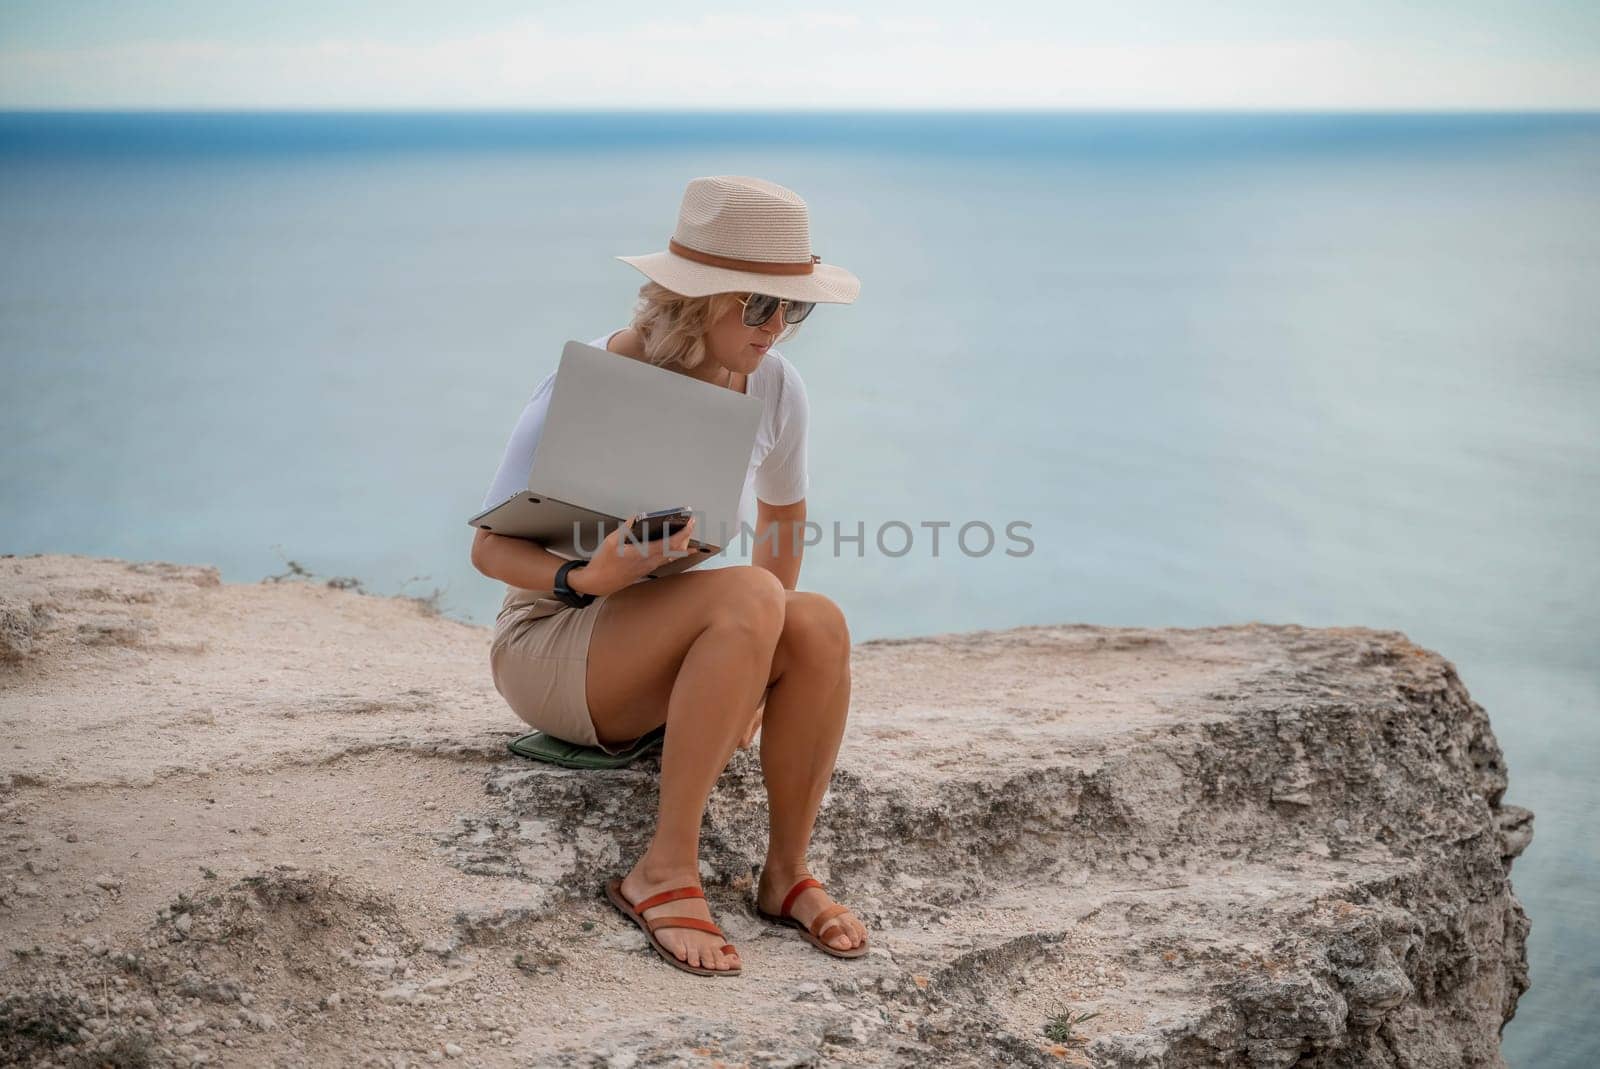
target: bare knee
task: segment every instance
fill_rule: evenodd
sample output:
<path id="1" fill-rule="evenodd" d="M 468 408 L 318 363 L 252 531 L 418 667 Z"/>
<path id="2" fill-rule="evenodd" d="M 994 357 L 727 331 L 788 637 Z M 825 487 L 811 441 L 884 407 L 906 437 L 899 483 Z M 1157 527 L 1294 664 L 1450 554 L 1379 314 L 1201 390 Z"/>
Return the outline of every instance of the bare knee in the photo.
<path id="1" fill-rule="evenodd" d="M 721 574 L 709 608 L 709 625 L 721 630 L 742 633 L 770 647 L 776 642 L 783 629 L 788 593 L 778 578 L 766 569 L 754 566 L 740 565 L 715 570 Z"/>
<path id="2" fill-rule="evenodd" d="M 786 591 L 787 604 L 779 645 L 785 660 L 815 667 L 848 665 L 851 640 L 845 616 L 839 606 L 827 596 L 814 592 Z"/>

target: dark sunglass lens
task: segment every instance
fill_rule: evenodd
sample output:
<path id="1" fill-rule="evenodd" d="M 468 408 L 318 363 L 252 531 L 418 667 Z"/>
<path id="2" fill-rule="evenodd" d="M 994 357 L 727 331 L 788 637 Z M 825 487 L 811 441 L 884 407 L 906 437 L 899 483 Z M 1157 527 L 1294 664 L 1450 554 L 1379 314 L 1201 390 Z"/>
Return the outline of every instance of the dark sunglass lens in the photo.
<path id="1" fill-rule="evenodd" d="M 760 326 L 769 320 L 777 309 L 780 302 L 780 298 L 759 294 L 752 294 L 744 305 L 743 323 L 747 326 Z"/>
<path id="2" fill-rule="evenodd" d="M 790 324 L 798 324 L 810 313 L 815 306 L 815 302 L 791 302 L 787 307 L 785 314 L 785 321 Z"/>

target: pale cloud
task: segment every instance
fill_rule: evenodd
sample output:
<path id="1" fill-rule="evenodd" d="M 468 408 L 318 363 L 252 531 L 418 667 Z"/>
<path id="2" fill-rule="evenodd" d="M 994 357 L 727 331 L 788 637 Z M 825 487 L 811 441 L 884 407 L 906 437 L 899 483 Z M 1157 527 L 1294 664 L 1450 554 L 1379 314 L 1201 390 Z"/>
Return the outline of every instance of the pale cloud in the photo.
<path id="1" fill-rule="evenodd" d="M 1592 64 L 1327 39 L 1100 44 L 981 34 L 926 18 L 863 18 L 848 12 L 728 14 L 574 31 L 527 19 L 423 44 L 350 37 L 274 46 L 200 40 L 138 41 L 103 47 L 0 50 L 0 105 L 8 107 L 394 108 L 1015 107 L 1310 109 L 1588 107 L 1600 106 L 1600 70 Z"/>
<path id="2" fill-rule="evenodd" d="M 747 47 L 754 41 L 790 40 L 818 31 L 847 31 L 856 29 L 863 24 L 858 16 L 847 13 L 823 12 L 769 14 L 753 12 L 734 14 L 706 14 L 691 20 L 661 20 L 647 21 L 626 36 L 642 40 L 666 40 L 692 43 L 704 48 L 720 41 L 736 48 Z"/>
<path id="3" fill-rule="evenodd" d="M 941 32 L 944 28 L 943 23 L 936 19 L 911 16 L 900 17 L 890 16 L 874 19 L 876 25 L 885 32 L 893 34 L 932 34 Z"/>

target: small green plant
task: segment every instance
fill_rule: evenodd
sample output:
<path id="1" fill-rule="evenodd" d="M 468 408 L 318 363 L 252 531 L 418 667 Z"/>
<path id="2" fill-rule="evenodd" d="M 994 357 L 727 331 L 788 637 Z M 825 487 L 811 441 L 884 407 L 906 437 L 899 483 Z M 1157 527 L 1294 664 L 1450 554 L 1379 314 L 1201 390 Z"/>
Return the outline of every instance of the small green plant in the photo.
<path id="1" fill-rule="evenodd" d="M 314 574 L 296 561 L 290 559 L 285 561 L 288 571 L 277 575 L 268 576 L 262 581 L 267 582 L 281 582 L 287 579 L 296 578 L 314 578 Z M 273 548 L 280 551 L 279 555 L 281 556 L 281 547 L 275 546 Z"/>
<path id="2" fill-rule="evenodd" d="M 69 1069 L 101 1069 L 105 1066 L 114 1066 L 120 1069 L 145 1069 L 156 1064 L 160 1053 L 153 1036 L 148 1032 L 112 1026 L 117 1028 L 110 1040 L 101 1044 L 100 1048 L 92 1052 L 80 1050 L 65 1062 Z"/>
<path id="3" fill-rule="evenodd" d="M 1043 1034 L 1053 1042 L 1061 1044 L 1081 1044 L 1085 1037 L 1077 1036 L 1075 1029 L 1086 1022 L 1101 1015 L 1098 1011 L 1085 1013 L 1070 1011 L 1066 1011 L 1051 1018 L 1043 1027 Z"/>
<path id="4" fill-rule="evenodd" d="M 111 955 L 109 959 L 111 963 L 124 972 L 137 976 L 151 978 L 153 974 L 145 960 L 137 954 L 124 952 Z"/>
<path id="5" fill-rule="evenodd" d="M 85 1019 L 93 1014 L 94 1008 L 84 998 L 55 993 L 9 993 L 0 997 L 0 1062 L 13 1065 L 38 1064 L 59 1057 L 58 1048 L 80 1042 L 83 1036 L 82 1026 Z"/>
<path id="6" fill-rule="evenodd" d="M 439 617 L 445 615 L 447 608 L 444 601 L 447 590 L 443 587 L 433 587 L 429 593 L 419 595 L 406 593 L 405 588 L 412 584 L 429 580 L 429 575 L 409 577 L 400 584 L 400 590 L 393 596 L 411 602 L 420 614 L 430 617 Z M 298 561 L 286 558 L 280 546 L 274 544 L 273 549 L 284 562 L 286 569 L 283 573 L 263 577 L 262 583 L 280 583 L 292 580 L 317 580 L 323 578 Z M 372 595 L 360 578 L 348 576 L 333 576 L 323 580 L 325 586 L 334 590 L 350 591 L 363 595 Z"/>
<path id="7" fill-rule="evenodd" d="M 400 596 L 405 597 L 413 603 L 422 615 L 432 617 L 439 617 L 444 611 L 443 599 L 446 591 L 443 587 L 434 587 L 429 594 L 421 595 L 409 595 L 404 593 L 405 588 L 413 583 L 429 580 L 430 576 L 413 576 L 400 583 Z"/>

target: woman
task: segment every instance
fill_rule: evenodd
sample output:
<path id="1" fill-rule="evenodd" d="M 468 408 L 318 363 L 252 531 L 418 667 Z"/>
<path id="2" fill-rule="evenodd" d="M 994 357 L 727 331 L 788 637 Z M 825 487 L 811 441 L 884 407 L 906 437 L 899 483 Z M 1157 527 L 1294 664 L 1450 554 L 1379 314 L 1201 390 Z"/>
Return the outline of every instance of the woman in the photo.
<path id="1" fill-rule="evenodd" d="M 757 178 L 721 176 L 693 179 L 685 191 L 673 237 L 664 252 L 621 258 L 648 277 L 631 325 L 592 342 L 598 347 L 763 400 L 764 412 L 740 507 L 741 521 L 755 501 L 753 564 L 701 567 L 641 582 L 671 554 L 682 554 L 694 527 L 645 546 L 613 530 L 588 562 L 568 562 L 531 541 L 476 531 L 471 557 L 477 570 L 510 586 L 496 625 L 490 663 L 497 688 L 523 720 L 558 737 L 614 752 L 665 723 L 657 828 L 649 846 L 626 875 L 607 884 L 608 900 L 641 927 L 665 961 L 697 975 L 738 975 L 742 959 L 713 921 L 699 883 L 698 833 L 709 793 L 736 747 L 748 746 L 760 727 L 760 758 L 769 798 L 769 844 L 756 895 L 759 913 L 801 929 L 812 944 L 837 957 L 860 957 L 867 951 L 865 926 L 808 873 L 805 856 L 845 725 L 850 692 L 848 627 L 837 605 L 823 595 L 795 590 L 801 563 L 799 529 L 805 519 L 807 402 L 799 372 L 771 345 L 819 302 L 849 304 L 860 291 L 856 276 L 811 254 L 807 206 L 793 191 Z M 538 386 L 514 432 L 485 507 L 525 487 L 554 372 Z"/>

